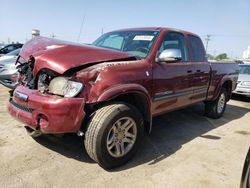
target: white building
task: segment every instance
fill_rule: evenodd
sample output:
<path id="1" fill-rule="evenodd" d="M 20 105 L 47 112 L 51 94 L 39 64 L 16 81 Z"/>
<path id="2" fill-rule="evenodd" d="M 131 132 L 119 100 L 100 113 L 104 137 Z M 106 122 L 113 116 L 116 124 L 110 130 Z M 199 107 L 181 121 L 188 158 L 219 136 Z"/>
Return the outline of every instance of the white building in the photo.
<path id="1" fill-rule="evenodd" d="M 243 59 L 250 59 L 250 46 L 248 46 L 248 47 L 243 53 L 243 57 L 242 55 Z"/>

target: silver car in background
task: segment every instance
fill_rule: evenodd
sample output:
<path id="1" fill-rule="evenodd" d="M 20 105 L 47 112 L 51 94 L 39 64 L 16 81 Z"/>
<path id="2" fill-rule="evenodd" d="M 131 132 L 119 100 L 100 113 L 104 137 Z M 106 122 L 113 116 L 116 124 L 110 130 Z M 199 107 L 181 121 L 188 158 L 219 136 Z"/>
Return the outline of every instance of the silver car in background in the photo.
<path id="1" fill-rule="evenodd" d="M 13 89 L 15 88 L 17 84 L 18 72 L 15 65 L 18 55 L 20 51 L 20 49 L 17 49 L 5 55 L 0 57 L 0 83 L 5 86 L 11 89 Z"/>
<path id="2" fill-rule="evenodd" d="M 233 93 L 242 95 L 250 97 L 250 63 L 245 63 L 247 64 L 241 64 L 239 65 L 240 69 L 240 71 L 238 79 L 237 86 Z"/>

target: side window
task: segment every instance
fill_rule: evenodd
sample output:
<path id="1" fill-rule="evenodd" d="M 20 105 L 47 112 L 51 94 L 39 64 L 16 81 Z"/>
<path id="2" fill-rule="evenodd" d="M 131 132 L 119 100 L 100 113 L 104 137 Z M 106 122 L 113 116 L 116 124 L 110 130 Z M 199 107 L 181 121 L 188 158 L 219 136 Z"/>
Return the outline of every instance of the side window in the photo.
<path id="1" fill-rule="evenodd" d="M 205 52 L 204 47 L 200 38 L 197 37 L 192 35 L 188 35 L 188 38 L 191 46 L 192 56 L 192 58 L 191 56 L 193 62 L 201 62 L 205 61 Z"/>
<path id="2" fill-rule="evenodd" d="M 163 51 L 167 49 L 179 49 L 181 52 L 182 57 L 182 61 L 188 61 L 188 54 L 187 47 L 185 42 L 185 38 L 183 34 L 175 32 L 170 32 L 165 36 L 164 40 L 161 45 L 158 51 L 157 55 L 158 55 Z"/>

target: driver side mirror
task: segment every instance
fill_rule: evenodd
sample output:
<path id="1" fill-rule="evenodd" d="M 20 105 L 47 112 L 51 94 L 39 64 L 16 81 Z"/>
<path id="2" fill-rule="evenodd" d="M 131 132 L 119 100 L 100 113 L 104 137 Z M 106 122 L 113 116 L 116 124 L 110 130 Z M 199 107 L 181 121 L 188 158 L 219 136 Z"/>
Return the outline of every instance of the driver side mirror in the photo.
<path id="1" fill-rule="evenodd" d="M 163 51 L 162 51 L 156 59 L 156 62 L 160 62 L 173 63 L 177 61 L 180 61 L 182 59 L 181 52 L 179 49 L 167 49 Z"/>

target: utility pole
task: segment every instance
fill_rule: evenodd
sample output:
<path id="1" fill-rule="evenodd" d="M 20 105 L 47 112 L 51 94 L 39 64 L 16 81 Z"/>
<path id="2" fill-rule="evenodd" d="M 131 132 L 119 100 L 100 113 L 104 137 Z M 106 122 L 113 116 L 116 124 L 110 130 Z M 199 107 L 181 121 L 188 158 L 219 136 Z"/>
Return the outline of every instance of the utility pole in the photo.
<path id="1" fill-rule="evenodd" d="M 101 35 L 103 35 L 104 31 L 102 27 L 101 31 Z"/>
<path id="2" fill-rule="evenodd" d="M 205 38 L 206 42 L 206 50 L 205 48 L 207 54 L 208 48 L 208 44 L 211 39 L 210 40 L 211 35 L 209 34 L 205 36 L 207 37 Z"/>
<path id="3" fill-rule="evenodd" d="M 83 18 L 81 24 L 79 33 L 77 38 L 77 42 L 79 42 L 82 31 L 83 26 L 85 21 L 85 15 L 84 13 Z"/>

